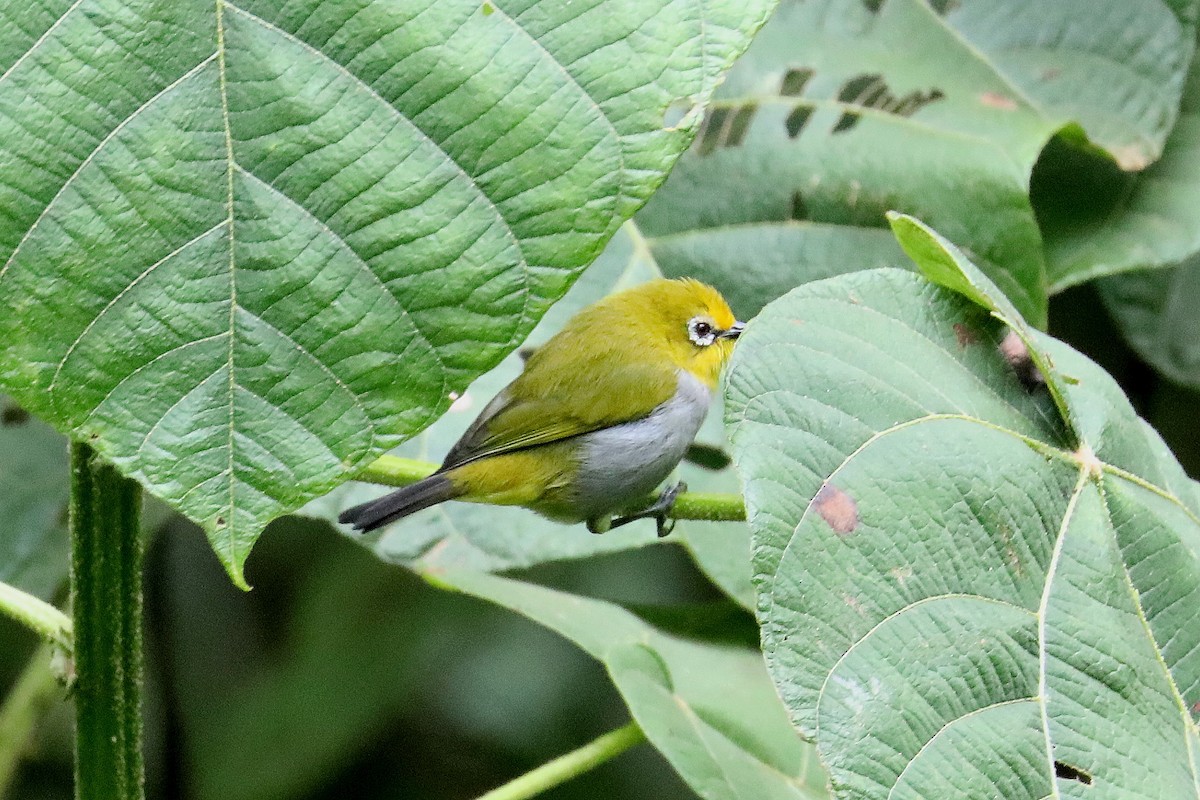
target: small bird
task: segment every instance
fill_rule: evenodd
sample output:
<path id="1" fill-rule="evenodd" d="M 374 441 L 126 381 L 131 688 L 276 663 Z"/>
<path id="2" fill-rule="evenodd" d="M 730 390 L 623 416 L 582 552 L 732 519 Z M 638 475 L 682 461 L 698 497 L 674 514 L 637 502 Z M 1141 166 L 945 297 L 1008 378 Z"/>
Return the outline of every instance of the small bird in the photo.
<path id="1" fill-rule="evenodd" d="M 637 519 L 655 518 L 659 536 L 669 534 L 668 517 L 677 495 L 687 487 L 681 482 L 665 490 L 653 504 L 613 520 L 614 514 L 629 510 L 662 483 L 683 458 L 705 417 L 722 368 L 743 328 L 718 290 L 693 279 L 657 279 L 611 295 L 579 311 L 560 332 L 528 356 L 523 373 L 493 398 L 450 451 L 439 469 L 425 479 L 343 512 L 338 520 L 368 532 L 420 510 L 451 499 L 524 506 L 554 520 L 570 523 L 585 521 L 590 531 L 600 533 Z"/>

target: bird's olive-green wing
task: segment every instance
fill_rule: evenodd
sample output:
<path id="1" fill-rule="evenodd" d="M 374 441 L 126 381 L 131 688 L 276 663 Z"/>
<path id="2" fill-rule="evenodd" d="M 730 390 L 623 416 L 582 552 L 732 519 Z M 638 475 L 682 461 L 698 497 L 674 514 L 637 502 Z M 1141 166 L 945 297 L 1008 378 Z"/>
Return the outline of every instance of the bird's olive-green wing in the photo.
<path id="1" fill-rule="evenodd" d="M 550 443 L 644 417 L 673 396 L 679 379 L 671 366 L 591 363 L 588 368 L 547 372 L 534 364 L 493 399 L 448 454 L 441 468 L 446 469 L 485 457 Z"/>

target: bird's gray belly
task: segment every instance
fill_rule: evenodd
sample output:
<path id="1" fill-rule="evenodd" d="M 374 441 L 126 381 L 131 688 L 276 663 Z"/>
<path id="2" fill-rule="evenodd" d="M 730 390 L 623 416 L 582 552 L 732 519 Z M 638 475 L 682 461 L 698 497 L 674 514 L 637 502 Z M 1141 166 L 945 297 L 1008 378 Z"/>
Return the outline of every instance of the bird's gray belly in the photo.
<path id="1" fill-rule="evenodd" d="M 676 394 L 644 418 L 583 435 L 577 500 L 582 515 L 589 519 L 609 514 L 624 508 L 646 496 L 662 483 L 682 459 L 705 418 L 712 394 L 705 385 L 688 373 L 681 371 Z"/>

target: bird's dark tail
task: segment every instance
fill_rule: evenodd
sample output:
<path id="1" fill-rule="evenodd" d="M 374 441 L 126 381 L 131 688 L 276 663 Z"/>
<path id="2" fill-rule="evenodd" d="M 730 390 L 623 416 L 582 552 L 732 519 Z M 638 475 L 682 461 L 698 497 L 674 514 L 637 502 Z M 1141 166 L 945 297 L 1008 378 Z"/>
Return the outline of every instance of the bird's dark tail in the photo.
<path id="1" fill-rule="evenodd" d="M 373 530 L 415 512 L 461 495 L 461 491 L 455 488 L 451 480 L 444 474 L 434 474 L 416 483 L 399 489 L 375 500 L 345 510 L 339 516 L 339 522 L 352 524 L 355 529 L 365 532 Z"/>

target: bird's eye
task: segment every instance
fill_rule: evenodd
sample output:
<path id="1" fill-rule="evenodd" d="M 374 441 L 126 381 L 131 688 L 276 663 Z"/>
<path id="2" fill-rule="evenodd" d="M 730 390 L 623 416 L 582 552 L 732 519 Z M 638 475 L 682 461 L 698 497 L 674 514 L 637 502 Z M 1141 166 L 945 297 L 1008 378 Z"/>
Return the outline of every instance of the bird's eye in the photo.
<path id="1" fill-rule="evenodd" d="M 694 318 L 688 322 L 688 329 L 689 339 L 698 346 L 705 347 L 713 344 L 716 338 L 716 333 L 714 325 L 710 322 L 702 318 Z"/>

